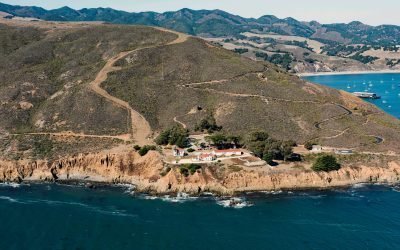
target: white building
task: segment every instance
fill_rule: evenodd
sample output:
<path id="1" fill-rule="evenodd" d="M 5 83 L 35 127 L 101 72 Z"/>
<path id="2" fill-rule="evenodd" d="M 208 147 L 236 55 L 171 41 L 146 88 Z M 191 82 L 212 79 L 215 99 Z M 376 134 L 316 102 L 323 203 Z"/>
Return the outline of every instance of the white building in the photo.
<path id="1" fill-rule="evenodd" d="M 240 149 L 228 149 L 224 150 L 214 150 L 213 153 L 214 154 L 218 157 L 225 156 L 227 157 L 232 156 L 239 156 L 243 155 L 243 151 Z"/>
<path id="2" fill-rule="evenodd" d="M 315 152 L 322 152 L 322 146 L 318 145 L 313 145 L 312 148 L 312 150 L 310 151 Z"/>
<path id="3" fill-rule="evenodd" d="M 217 156 L 215 154 L 211 153 L 204 153 L 197 155 L 194 159 L 193 157 L 193 161 L 204 162 L 209 162 L 213 161 L 217 159 Z"/>

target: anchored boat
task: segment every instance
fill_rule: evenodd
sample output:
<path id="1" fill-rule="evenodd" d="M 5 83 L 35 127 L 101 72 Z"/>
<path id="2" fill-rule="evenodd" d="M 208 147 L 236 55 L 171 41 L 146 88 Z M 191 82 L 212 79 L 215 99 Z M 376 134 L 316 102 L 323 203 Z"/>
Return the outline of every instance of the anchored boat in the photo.
<path id="1" fill-rule="evenodd" d="M 376 94 L 377 93 L 363 92 L 354 92 L 353 94 L 358 97 L 360 98 L 373 99 L 380 99 L 381 97 Z"/>

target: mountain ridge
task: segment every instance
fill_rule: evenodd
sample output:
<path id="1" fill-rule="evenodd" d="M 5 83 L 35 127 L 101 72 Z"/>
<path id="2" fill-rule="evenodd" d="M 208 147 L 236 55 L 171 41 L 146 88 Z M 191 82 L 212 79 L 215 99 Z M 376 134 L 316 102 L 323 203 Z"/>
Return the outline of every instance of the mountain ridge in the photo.
<path id="1" fill-rule="evenodd" d="M 309 38 L 318 33 L 321 29 L 325 29 L 329 32 L 338 32 L 342 37 L 350 39 L 354 43 L 367 36 L 364 40 L 373 45 L 376 39 L 389 43 L 393 42 L 400 43 L 400 26 L 383 24 L 376 26 L 367 25 L 357 21 L 347 23 L 320 24 L 316 21 L 305 22 L 297 20 L 291 17 L 281 19 L 273 15 L 264 15 L 258 18 L 247 18 L 232 14 L 219 9 L 211 10 L 195 10 L 184 8 L 177 11 L 170 11 L 162 13 L 152 12 L 130 12 L 112 9 L 113 8 L 85 8 L 78 10 L 73 9 L 67 6 L 51 10 L 47 10 L 43 8 L 34 6 L 17 6 L 0 3 L 0 11 L 6 12 L 15 16 L 37 18 L 49 21 L 103 21 L 118 24 L 138 24 L 159 26 L 194 35 L 212 36 L 210 37 L 237 35 L 242 32 L 257 29 L 272 32 L 283 35 L 297 35 Z M 386 35 L 391 32 L 393 35 Z M 352 32 L 345 32 L 348 30 Z"/>

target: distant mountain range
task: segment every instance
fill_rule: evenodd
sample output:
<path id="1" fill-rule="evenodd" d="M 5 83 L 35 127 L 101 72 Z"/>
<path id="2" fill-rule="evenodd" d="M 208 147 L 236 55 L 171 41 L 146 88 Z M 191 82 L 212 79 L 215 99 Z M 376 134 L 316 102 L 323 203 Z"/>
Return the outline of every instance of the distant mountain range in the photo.
<path id="1" fill-rule="evenodd" d="M 309 22 L 304 22 L 291 18 L 280 19 L 272 15 L 266 15 L 259 18 L 245 18 L 219 10 L 200 10 L 182 9 L 178 11 L 161 13 L 151 12 L 132 13 L 116 10 L 109 8 L 96 8 L 76 10 L 68 7 L 64 7 L 52 10 L 48 10 L 38 7 L 16 6 L 0 3 L 0 11 L 8 13 L 15 16 L 37 18 L 49 21 L 102 21 L 121 24 L 137 24 L 159 26 L 195 35 L 206 37 L 215 37 L 236 36 L 243 32 L 249 31 L 270 32 L 282 35 L 294 35 L 318 40 L 326 44 L 330 43 L 351 44 L 386 45 L 395 45 L 400 44 L 400 27 L 393 25 L 370 26 L 356 21 L 347 24 L 343 23 L 333 24 L 321 24 L 315 21 Z"/>

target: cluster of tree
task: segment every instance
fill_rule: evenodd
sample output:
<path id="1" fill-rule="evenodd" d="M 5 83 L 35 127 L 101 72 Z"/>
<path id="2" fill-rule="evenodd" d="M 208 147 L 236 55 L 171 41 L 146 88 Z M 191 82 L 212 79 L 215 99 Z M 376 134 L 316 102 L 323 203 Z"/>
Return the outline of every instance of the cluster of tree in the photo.
<path id="1" fill-rule="evenodd" d="M 264 60 L 264 61 L 268 61 L 269 56 L 268 55 L 267 53 L 261 52 L 256 52 L 255 54 L 257 58 L 260 58 Z"/>
<path id="2" fill-rule="evenodd" d="M 135 145 L 134 148 L 139 154 L 140 155 L 142 156 L 146 155 L 149 151 L 152 151 L 157 150 L 157 147 L 153 145 L 146 145 L 142 147 L 138 146 L 140 145 Z"/>
<path id="3" fill-rule="evenodd" d="M 365 64 L 367 64 L 372 62 L 380 58 L 377 57 L 369 56 L 364 56 L 360 54 L 362 53 L 358 52 L 356 54 L 350 57 L 350 58 L 361 62 Z"/>
<path id="4" fill-rule="evenodd" d="M 256 57 L 261 58 L 265 61 L 267 61 L 282 67 L 288 70 L 291 68 L 291 64 L 293 61 L 293 57 L 288 53 L 282 54 L 284 55 L 278 54 L 273 54 L 272 56 L 268 56 L 268 54 L 266 53 L 261 52 L 257 52 L 255 53 Z"/>
<path id="5" fill-rule="evenodd" d="M 286 53 L 283 55 L 279 54 L 275 54 L 271 56 L 268 60 L 270 62 L 274 64 L 278 65 L 287 70 L 291 69 L 291 63 L 293 62 L 293 58 L 290 54 Z"/>
<path id="6" fill-rule="evenodd" d="M 227 135 L 220 133 L 218 133 L 207 137 L 206 139 L 208 140 L 219 149 L 225 149 L 235 147 L 240 147 L 241 145 L 241 139 L 239 136 L 231 135 Z"/>
<path id="7" fill-rule="evenodd" d="M 385 51 L 389 51 L 398 52 L 400 48 L 400 47 L 399 47 L 396 45 L 392 45 L 388 46 L 384 46 L 383 49 Z"/>
<path id="8" fill-rule="evenodd" d="M 235 47 L 234 52 L 239 54 L 243 54 L 249 51 L 247 48 L 236 48 Z"/>
<path id="9" fill-rule="evenodd" d="M 291 45 L 296 46 L 307 49 L 311 51 L 314 49 L 310 48 L 307 42 L 308 41 L 299 42 L 301 41 L 285 41 L 284 44 L 287 45 Z"/>
<path id="10" fill-rule="evenodd" d="M 159 136 L 155 139 L 155 142 L 159 145 L 175 145 L 182 148 L 188 147 L 189 143 L 188 138 L 188 131 L 185 129 L 179 126 L 175 126 L 161 132 Z"/>
<path id="11" fill-rule="evenodd" d="M 397 59 L 389 59 L 391 60 L 387 60 L 386 65 L 390 67 L 394 67 L 395 65 L 400 64 L 400 59 L 396 60 Z"/>
<path id="12" fill-rule="evenodd" d="M 180 173 L 186 177 L 190 176 L 188 175 L 193 175 L 197 170 L 201 169 L 201 165 L 195 164 L 185 164 L 180 166 Z"/>
<path id="13" fill-rule="evenodd" d="M 260 44 L 269 44 L 274 45 L 278 44 L 276 40 L 272 38 L 264 37 L 266 38 L 256 37 L 248 37 L 250 38 L 246 38 L 250 41 Z"/>
<path id="14" fill-rule="evenodd" d="M 305 58 L 304 60 L 305 62 L 313 64 L 313 63 L 317 62 L 317 60 L 312 58 Z"/>
<path id="15" fill-rule="evenodd" d="M 257 156 L 261 158 L 270 164 L 275 160 L 288 160 L 293 154 L 293 147 L 296 146 L 296 143 L 292 141 L 282 141 L 276 140 L 270 137 L 267 132 L 261 131 L 256 131 L 258 132 L 253 132 L 248 135 L 245 144 L 246 148 L 253 152 Z"/>
<path id="16" fill-rule="evenodd" d="M 211 133 L 222 130 L 222 126 L 218 126 L 215 119 L 212 115 L 209 116 L 201 120 L 200 123 L 195 126 L 195 131 L 202 131 L 200 132 L 206 131 L 209 133 Z"/>
<path id="17" fill-rule="evenodd" d="M 354 53 L 357 52 L 361 53 L 360 54 L 368 50 L 370 47 L 365 45 L 363 46 L 359 45 L 355 46 L 351 45 L 335 44 L 331 45 L 327 45 L 322 48 L 322 52 L 327 52 L 325 53 L 329 56 L 340 56 L 344 57 Z"/>
<path id="18" fill-rule="evenodd" d="M 315 161 L 312 167 L 312 170 L 319 172 L 323 171 L 325 172 L 336 171 L 340 169 L 341 167 L 341 166 L 337 161 L 337 160 L 334 156 L 330 155 L 322 155 L 324 156 L 319 156 Z"/>

